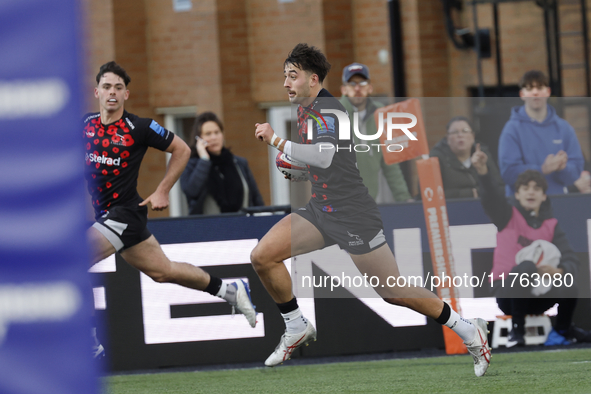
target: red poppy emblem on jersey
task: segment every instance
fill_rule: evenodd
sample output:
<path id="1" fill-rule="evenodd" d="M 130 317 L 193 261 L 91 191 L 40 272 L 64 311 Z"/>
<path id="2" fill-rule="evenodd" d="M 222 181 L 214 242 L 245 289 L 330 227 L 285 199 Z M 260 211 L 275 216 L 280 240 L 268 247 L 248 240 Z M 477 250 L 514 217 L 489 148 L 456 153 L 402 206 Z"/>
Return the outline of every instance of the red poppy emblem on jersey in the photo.
<path id="1" fill-rule="evenodd" d="M 327 184 L 325 183 L 323 183 L 323 188 L 327 188 Z"/>
<path id="2" fill-rule="evenodd" d="M 121 153 L 121 158 L 125 159 L 129 157 L 130 155 L 128 151 L 125 151 Z"/>
<path id="3" fill-rule="evenodd" d="M 118 193 L 113 193 L 113 198 L 116 198 L 114 199 L 118 198 L 119 194 L 118 196 Z"/>
<path id="4" fill-rule="evenodd" d="M 92 149 L 91 148 L 91 144 L 89 143 L 87 143 L 86 148 L 88 150 Z"/>
<path id="5" fill-rule="evenodd" d="M 99 143 L 99 139 L 96 139 L 92 142 L 96 145 L 100 144 Z"/>
<path id="6" fill-rule="evenodd" d="M 113 125 L 109 126 L 106 132 L 107 132 L 107 134 L 111 135 L 115 135 L 117 131 L 117 127 Z"/>
<path id="7" fill-rule="evenodd" d="M 107 157 L 108 156 L 108 152 L 104 151 L 102 153 L 103 156 Z"/>
<path id="8" fill-rule="evenodd" d="M 129 128 L 125 125 L 125 121 L 124 123 L 123 119 L 121 119 L 115 124 L 118 126 L 126 133 L 129 132 Z"/>
<path id="9" fill-rule="evenodd" d="M 113 142 L 114 143 L 119 143 L 119 142 L 121 138 L 120 136 L 116 134 L 111 137 L 111 139 Z"/>
<path id="10" fill-rule="evenodd" d="M 327 200 L 327 196 L 325 195 L 323 195 L 323 199 L 326 200 Z"/>
<path id="11" fill-rule="evenodd" d="M 95 169 L 96 167 L 97 169 L 100 167 L 100 163 L 96 163 L 95 165 Z"/>
<path id="12" fill-rule="evenodd" d="M 113 153 L 117 154 L 119 152 L 119 148 L 115 147 L 114 146 L 112 150 L 113 152 Z"/>
<path id="13" fill-rule="evenodd" d="M 108 139 L 104 139 L 102 142 L 102 146 L 105 148 L 106 148 L 110 145 L 110 141 Z"/>
<path id="14" fill-rule="evenodd" d="M 107 188 L 109 188 L 113 185 L 109 182 L 107 182 L 106 185 Z"/>
<path id="15" fill-rule="evenodd" d="M 97 135 L 102 138 L 103 136 L 104 138 L 104 129 L 102 128 L 101 127 L 98 131 Z"/>
<path id="16" fill-rule="evenodd" d="M 101 192 L 104 190 L 100 187 L 97 187 L 97 189 L 100 193 Z"/>
<path id="17" fill-rule="evenodd" d="M 96 179 L 96 174 L 92 174 L 92 178 L 95 179 Z"/>
<path id="18" fill-rule="evenodd" d="M 116 168 L 113 172 L 114 175 L 119 175 L 120 171 L 117 169 Z"/>
<path id="19" fill-rule="evenodd" d="M 316 198 L 316 193 L 313 193 L 312 196 L 314 198 Z"/>
<path id="20" fill-rule="evenodd" d="M 108 173 L 108 172 L 105 168 L 102 172 L 102 174 L 106 176 Z"/>
<path id="21" fill-rule="evenodd" d="M 313 175 L 313 179 L 316 181 L 318 181 L 318 176 L 317 175 Z"/>
<path id="22" fill-rule="evenodd" d="M 123 137 L 123 145 L 126 146 L 130 146 L 134 144 L 134 141 L 130 134 L 125 134 Z"/>
<path id="23" fill-rule="evenodd" d="M 123 168 L 126 168 L 128 164 L 127 162 L 123 162 L 122 165 Z"/>

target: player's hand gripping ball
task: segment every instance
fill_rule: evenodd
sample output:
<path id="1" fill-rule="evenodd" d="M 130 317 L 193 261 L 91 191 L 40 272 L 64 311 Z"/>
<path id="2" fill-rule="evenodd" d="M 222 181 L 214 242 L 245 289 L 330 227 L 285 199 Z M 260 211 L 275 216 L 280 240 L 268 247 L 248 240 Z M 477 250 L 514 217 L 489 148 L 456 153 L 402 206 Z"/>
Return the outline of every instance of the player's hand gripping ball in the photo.
<path id="1" fill-rule="evenodd" d="M 307 165 L 294 159 L 282 152 L 279 152 L 276 158 L 276 164 L 277 168 L 284 176 L 292 181 L 296 181 L 296 182 L 308 180 L 308 169 Z"/>

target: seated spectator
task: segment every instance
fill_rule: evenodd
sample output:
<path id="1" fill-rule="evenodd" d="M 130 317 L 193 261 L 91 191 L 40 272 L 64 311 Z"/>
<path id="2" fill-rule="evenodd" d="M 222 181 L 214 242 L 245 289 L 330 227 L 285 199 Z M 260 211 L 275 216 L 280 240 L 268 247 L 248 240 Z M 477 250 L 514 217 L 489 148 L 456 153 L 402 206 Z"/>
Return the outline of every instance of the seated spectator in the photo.
<path id="1" fill-rule="evenodd" d="M 574 184 L 581 175 L 584 163 L 581 149 L 573 128 L 568 122 L 558 116 L 554 108 L 546 103 L 551 94 L 547 77 L 541 71 L 528 71 L 522 78 L 519 84 L 520 88 L 520 96 L 525 103 L 523 106 L 513 107 L 510 119 L 505 125 L 501 134 L 499 144 L 499 164 L 502 177 L 506 184 L 506 196 L 512 196 L 515 192 L 513 186 L 519 174 L 529 169 L 537 170 L 544 175 L 548 184 L 548 195 L 568 193 L 568 187 Z"/>
<path id="2" fill-rule="evenodd" d="M 566 274 L 571 274 L 573 279 L 577 277 L 579 262 L 566 237 L 553 216 L 550 204 L 546 194 L 548 186 L 545 178 L 539 171 L 527 170 L 519 175 L 515 184 L 515 200 L 510 204 L 495 185 L 487 164 L 487 155 L 477 147 L 471 160 L 479 175 L 481 187 L 481 200 L 484 210 L 498 229 L 497 242 L 493 257 L 492 286 L 499 308 L 506 314 L 512 316 L 513 327 L 510 333 L 507 347 L 525 345 L 525 316 L 529 314 L 541 314 L 558 303 L 558 312 L 555 324 L 546 341 L 545 345 L 567 345 L 574 342 L 591 342 L 591 333 L 573 326 L 572 319 L 577 301 L 577 286 L 554 286 L 549 287 L 529 285 L 522 287 L 521 279 L 526 278 L 533 284 L 537 274 L 540 281 L 543 275 L 564 280 Z M 511 273 L 517 275 L 518 280 L 513 282 Z"/>
<path id="3" fill-rule="evenodd" d="M 357 166 L 364 183 L 371 197 L 375 199 L 378 204 L 393 202 L 412 201 L 407 185 L 400 167 L 398 164 L 387 165 L 384 160 L 382 152 L 378 147 L 371 144 L 380 144 L 379 138 L 361 141 L 353 132 L 354 144 L 364 143 L 372 148 L 368 151 L 362 151 L 356 152 Z M 354 113 L 358 111 L 359 119 L 359 131 L 366 135 L 375 135 L 377 130 L 374 115 L 375 110 L 383 105 L 369 97 L 373 89 L 370 79 L 368 66 L 358 63 L 347 65 L 343 70 L 341 92 L 343 96 L 340 100 L 347 111 L 352 125 Z M 380 187 L 387 184 L 386 188 Z M 381 181 L 384 177 L 386 182 Z"/>
<path id="4" fill-rule="evenodd" d="M 437 143 L 430 152 L 430 157 L 438 157 L 441 171 L 443 185 L 446 198 L 477 198 L 479 185 L 478 180 L 478 175 L 471 162 L 471 156 L 474 151 L 475 135 L 468 119 L 462 116 L 458 116 L 451 119 L 447 126 L 447 136 Z M 491 155 L 485 147 L 480 148 L 487 153 L 489 158 L 487 165 L 490 169 L 491 176 L 494 184 L 504 190 L 504 185 L 499 172 L 494 162 L 490 159 Z"/>
<path id="5" fill-rule="evenodd" d="M 213 112 L 204 112 L 197 117 L 188 143 L 191 148 L 191 157 L 181 177 L 181 188 L 188 198 L 190 214 L 211 214 L 231 212 L 237 212 L 242 208 L 254 206 L 263 206 L 264 202 L 247 162 L 244 158 L 233 155 L 230 150 L 224 147 L 223 124 Z"/>

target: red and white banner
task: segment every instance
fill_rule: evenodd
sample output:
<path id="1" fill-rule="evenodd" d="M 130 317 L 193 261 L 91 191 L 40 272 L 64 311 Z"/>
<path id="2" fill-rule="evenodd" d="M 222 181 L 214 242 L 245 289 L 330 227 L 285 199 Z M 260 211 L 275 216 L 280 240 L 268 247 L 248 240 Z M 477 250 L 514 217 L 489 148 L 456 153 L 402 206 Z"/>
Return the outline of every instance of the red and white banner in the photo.
<path id="1" fill-rule="evenodd" d="M 438 158 L 433 157 L 416 161 L 419 178 L 424 212 L 428 234 L 429 244 L 432 258 L 433 276 L 442 276 L 455 277 L 454 261 L 451 246 L 447 209 Z M 438 296 L 446 302 L 461 315 L 457 289 L 453 285 L 452 281 L 443 281 L 437 289 Z M 443 325 L 443 331 L 447 354 L 465 354 L 467 350 L 460 337 L 447 327 Z"/>
<path id="2" fill-rule="evenodd" d="M 384 160 L 386 164 L 391 164 L 398 163 L 413 159 L 429 153 L 420 101 L 415 98 L 414 98 L 379 108 L 374 112 L 375 122 L 379 129 L 384 130 L 381 134 L 379 143 L 387 145 L 383 152 Z M 411 140 L 407 134 L 400 128 L 390 128 L 391 132 L 391 138 L 388 138 L 388 123 L 397 125 L 412 124 L 407 116 L 401 116 L 404 114 L 412 114 L 416 119 L 416 125 L 408 128 L 408 130 L 417 140 Z M 397 145 L 391 149 L 388 148 L 389 145 Z"/>

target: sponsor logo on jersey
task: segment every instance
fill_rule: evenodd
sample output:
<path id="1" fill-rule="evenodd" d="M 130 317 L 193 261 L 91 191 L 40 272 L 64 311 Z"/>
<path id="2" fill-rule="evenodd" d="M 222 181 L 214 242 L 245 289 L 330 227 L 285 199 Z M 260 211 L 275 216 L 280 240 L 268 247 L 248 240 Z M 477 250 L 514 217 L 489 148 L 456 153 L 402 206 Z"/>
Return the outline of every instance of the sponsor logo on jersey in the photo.
<path id="1" fill-rule="evenodd" d="M 132 130 L 136 128 L 135 127 L 131 121 L 130 122 L 129 118 L 125 118 L 126 121 Z"/>
<path id="2" fill-rule="evenodd" d="M 332 133 L 336 132 L 335 126 L 335 122 L 334 118 L 330 117 L 324 117 L 318 112 L 313 109 L 309 108 L 305 108 L 303 112 L 312 119 L 308 119 L 307 125 L 307 129 L 308 139 L 312 139 L 312 125 L 313 123 L 312 118 L 316 121 L 318 134 Z"/>
<path id="3" fill-rule="evenodd" d="M 335 134 L 336 132 L 335 123 L 335 119 L 331 117 L 326 117 L 322 120 L 324 120 L 324 124 L 320 124 L 318 128 L 318 135 L 329 133 Z"/>
<path id="4" fill-rule="evenodd" d="M 85 158 L 88 163 L 93 163 L 93 162 L 107 165 L 108 166 L 120 166 L 121 158 L 119 157 L 115 159 L 110 157 L 103 156 L 99 156 L 93 153 L 85 153 Z"/>
<path id="5" fill-rule="evenodd" d="M 158 134 L 163 137 L 166 137 L 167 135 L 167 130 L 165 129 L 156 122 L 153 119 L 149 127 Z"/>
<path id="6" fill-rule="evenodd" d="M 84 123 L 86 123 L 90 120 L 96 118 L 100 116 L 100 113 L 96 113 L 98 114 L 94 114 L 87 117 L 84 121 Z"/>
<path id="7" fill-rule="evenodd" d="M 114 145 L 123 146 L 127 146 L 125 140 L 125 136 L 117 133 L 115 134 L 119 137 L 118 141 L 117 139 L 111 139 L 111 144 Z"/>

